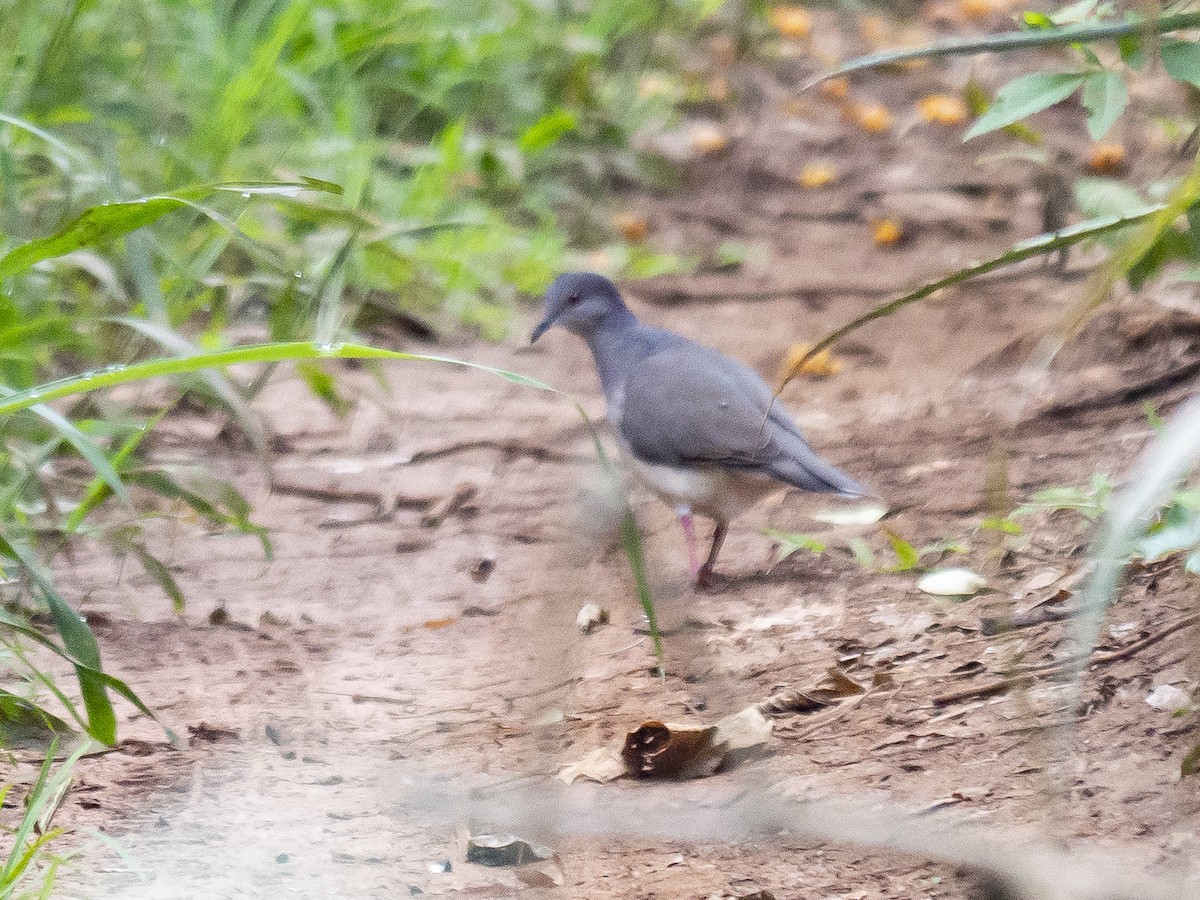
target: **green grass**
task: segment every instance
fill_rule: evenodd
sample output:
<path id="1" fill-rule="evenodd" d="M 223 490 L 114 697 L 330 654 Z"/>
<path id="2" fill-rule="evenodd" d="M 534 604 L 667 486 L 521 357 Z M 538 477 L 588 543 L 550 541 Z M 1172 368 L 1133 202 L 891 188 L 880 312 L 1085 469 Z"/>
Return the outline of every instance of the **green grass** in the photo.
<path id="1" fill-rule="evenodd" d="M 373 330 L 417 318 L 439 330 L 462 327 L 493 339 L 505 333 L 519 297 L 536 293 L 577 254 L 599 249 L 619 267 L 612 274 L 648 274 L 677 264 L 613 233 L 604 201 L 615 185 L 662 177 L 665 167 L 631 148 L 638 130 L 671 119 L 685 94 L 639 91 L 645 72 L 678 73 L 701 31 L 723 28 L 719 0 L 598 0 L 567 4 L 520 0 L 405 0 L 202 0 L 192 3 L 139 0 L 15 0 L 5 8 L 0 65 L 0 560 L 5 578 L 0 635 L 8 649 L 0 690 L 23 704 L 54 697 L 64 718 L 104 744 L 116 741 L 113 692 L 150 713 L 131 688 L 104 672 L 99 643 L 51 577 L 56 558 L 78 540 L 100 541 L 139 564 L 179 611 L 187 594 L 144 539 L 152 517 L 186 507 L 214 526 L 255 535 L 270 555 L 270 540 L 237 490 L 194 470 L 152 464 L 141 450 L 159 422 L 181 399 L 221 410 L 263 456 L 269 440 L 251 405 L 266 376 L 240 381 L 223 368 L 235 362 L 296 362 L 299 375 L 340 415 L 346 409 L 335 380 L 316 361 L 337 356 L 416 358 L 368 346 Z M 157 415 L 138 414 L 102 387 L 173 374 L 176 394 Z M 57 683 L 36 653 L 74 669 L 76 690 Z M 232 324 L 267 343 L 247 347 L 229 335 Z"/>

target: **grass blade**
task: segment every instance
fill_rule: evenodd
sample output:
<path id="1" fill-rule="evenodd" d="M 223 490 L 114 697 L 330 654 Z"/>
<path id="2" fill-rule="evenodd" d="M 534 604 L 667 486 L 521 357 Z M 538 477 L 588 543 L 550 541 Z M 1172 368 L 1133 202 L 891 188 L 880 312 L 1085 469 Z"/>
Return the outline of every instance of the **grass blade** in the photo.
<path id="1" fill-rule="evenodd" d="M 1076 25 L 1057 28 L 1009 32 L 1003 34 L 941 41 L 923 47 L 865 55 L 823 72 L 802 85 L 801 90 L 807 90 L 828 79 L 860 71 L 914 60 L 956 55 L 967 55 L 985 52 L 997 52 L 1113 40 L 1132 35 L 1161 33 L 1200 27 L 1200 12 L 1189 12 L 1146 20 L 1139 18 L 1119 23 Z"/>
<path id="2" fill-rule="evenodd" d="M 1041 235 L 1015 245 L 1002 255 L 960 270 L 939 280 L 927 284 L 895 300 L 882 304 L 831 332 L 815 344 L 791 369 L 776 391 L 776 396 L 801 370 L 804 363 L 849 334 L 872 321 L 888 316 L 943 289 L 956 285 L 1003 267 L 1041 255 L 1045 255 L 1086 240 L 1126 228 L 1134 224 L 1150 221 L 1167 209 L 1166 204 L 1158 204 L 1130 214 L 1092 219 L 1057 231 Z M 0 415 L 4 411 L 0 404 Z"/>

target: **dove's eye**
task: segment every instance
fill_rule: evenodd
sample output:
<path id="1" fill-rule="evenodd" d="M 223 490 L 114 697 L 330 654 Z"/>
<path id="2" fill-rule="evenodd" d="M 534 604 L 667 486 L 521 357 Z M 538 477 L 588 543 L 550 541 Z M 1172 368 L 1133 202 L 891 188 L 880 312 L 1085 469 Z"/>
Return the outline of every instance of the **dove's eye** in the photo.
<path id="1" fill-rule="evenodd" d="M 567 304 L 573 306 L 578 305 L 581 301 L 581 296 L 577 293 L 573 293 L 568 296 L 567 300 Z"/>

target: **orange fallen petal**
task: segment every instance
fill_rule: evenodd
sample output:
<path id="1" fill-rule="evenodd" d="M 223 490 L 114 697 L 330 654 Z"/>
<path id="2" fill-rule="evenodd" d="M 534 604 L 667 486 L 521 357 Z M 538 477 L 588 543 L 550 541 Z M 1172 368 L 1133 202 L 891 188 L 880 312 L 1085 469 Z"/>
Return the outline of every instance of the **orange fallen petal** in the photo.
<path id="1" fill-rule="evenodd" d="M 441 629 L 453 624 L 456 620 L 453 617 L 449 618 L 428 620 L 423 623 L 423 627 L 433 630 Z"/>
<path id="2" fill-rule="evenodd" d="M 837 179 L 837 173 L 833 166 L 825 163 L 812 163 L 805 166 L 796 177 L 796 181 L 803 187 L 813 189 L 822 188 L 834 183 Z"/>
<path id="3" fill-rule="evenodd" d="M 842 361 L 833 357 L 830 350 L 826 348 L 809 359 L 804 358 L 813 345 L 806 343 L 799 343 L 791 346 L 788 351 L 787 356 L 781 369 L 781 382 L 800 374 L 807 375 L 813 377 L 829 377 L 839 372 L 843 367 Z"/>
<path id="4" fill-rule="evenodd" d="M 1122 168 L 1125 160 L 1126 152 L 1122 144 L 1114 142 L 1103 142 L 1095 145 L 1089 155 L 1087 162 L 1088 169 L 1099 174 L 1113 174 L 1119 172 Z"/>
<path id="5" fill-rule="evenodd" d="M 946 125 L 960 125 L 966 122 L 969 116 L 969 111 L 965 102 L 960 98 L 952 95 L 936 94 L 925 97 L 917 102 L 918 112 L 925 121 L 935 124 Z"/>
<path id="6" fill-rule="evenodd" d="M 792 6 L 775 6 L 770 13 L 770 20 L 774 28 L 784 37 L 794 39 L 803 39 L 810 36 L 812 29 L 812 18 L 810 13 L 803 8 Z"/>
<path id="7" fill-rule="evenodd" d="M 820 84 L 819 90 L 821 94 L 829 98 L 837 100 L 845 99 L 848 95 L 849 81 L 846 77 L 830 78 Z"/>
<path id="8" fill-rule="evenodd" d="M 899 244 L 904 236 L 903 229 L 898 221 L 891 219 L 879 219 L 872 223 L 873 236 L 876 244 L 882 247 L 890 247 Z"/>
<path id="9" fill-rule="evenodd" d="M 626 211 L 614 214 L 611 220 L 613 228 L 627 240 L 632 241 L 640 241 L 645 239 L 649 232 L 649 223 L 647 218 L 639 213 Z"/>
<path id="10" fill-rule="evenodd" d="M 890 114 L 887 108 L 878 102 L 868 102 L 864 103 L 848 104 L 842 114 L 868 132 L 877 133 L 885 132 L 890 128 L 891 122 Z"/>

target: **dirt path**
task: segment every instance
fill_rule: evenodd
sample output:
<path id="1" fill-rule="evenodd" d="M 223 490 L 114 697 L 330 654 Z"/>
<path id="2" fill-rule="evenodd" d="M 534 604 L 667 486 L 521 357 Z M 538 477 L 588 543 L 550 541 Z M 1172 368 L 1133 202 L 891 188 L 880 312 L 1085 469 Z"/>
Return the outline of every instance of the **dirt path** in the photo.
<path id="1" fill-rule="evenodd" d="M 979 632 L 988 604 L 1035 584 L 1018 606 L 1037 600 L 1077 570 L 1087 538 L 1069 517 L 1039 518 L 1003 558 L 978 528 L 996 425 L 1016 397 L 1009 344 L 1060 316 L 1079 295 L 1079 279 L 1039 270 L 969 288 L 862 331 L 841 353 L 846 369 L 830 380 L 793 383 L 784 397 L 822 453 L 883 492 L 896 512 L 887 524 L 914 544 L 970 537 L 969 563 L 991 576 L 997 592 L 956 605 L 917 592 L 914 575 L 864 570 L 843 550 L 797 555 L 776 566 L 764 525 L 845 541 L 847 534 L 804 518 L 813 505 L 791 495 L 737 522 L 724 552 L 727 578 L 712 593 L 694 593 L 670 511 L 647 499 L 637 503 L 667 637 L 667 678 L 658 679 L 622 555 L 598 546 L 580 519 L 578 497 L 595 476 L 588 435 L 567 403 L 480 373 L 419 364 L 385 369 L 387 392 L 365 371 L 338 372 L 359 403 L 341 423 L 281 371 L 257 404 L 279 440 L 275 491 L 247 457 L 209 442 L 211 467 L 245 491 L 276 543 L 269 563 L 251 538 L 209 535 L 185 520 L 160 529 L 155 541 L 188 595 L 187 614 L 176 618 L 153 586 L 107 557 L 79 555 L 58 576 L 96 624 L 108 664 L 191 740 L 186 752 L 171 752 L 154 724 L 131 717 L 117 752 L 86 760 L 59 821 L 104 829 L 141 870 L 92 844 L 62 881 L 64 897 L 394 897 L 420 893 L 491 897 L 533 892 L 510 871 L 465 864 L 451 818 L 421 807 L 409 783 L 458 784 L 548 773 L 649 718 L 707 722 L 789 687 L 810 686 L 835 664 L 867 683 L 885 673 L 889 683 L 820 731 L 808 715 L 781 716 L 766 759 L 678 790 L 692 799 L 757 780 L 792 792 L 887 797 L 915 809 L 953 807 L 984 823 L 1030 827 L 1168 864 L 1196 857 L 1198 815 L 1192 784 L 1178 781 L 1179 759 L 1196 743 L 1191 724 L 1144 705 L 1152 686 L 1187 679 L 1192 632 L 1181 629 L 1145 651 L 1095 667 L 1085 684 L 1067 808 L 1051 813 L 1045 797 L 1059 771 L 1046 758 L 1055 727 L 1067 718 L 1062 687 L 1047 677 L 1006 695 L 940 699 L 997 681 L 1014 666 L 1051 662 L 1064 633 L 1057 621 L 996 637 Z M 709 248 L 732 233 L 770 248 L 770 267 L 632 286 L 634 308 L 647 319 L 692 335 L 773 375 L 792 342 L 810 340 L 889 293 L 1040 231 L 1040 197 L 1024 171 L 983 174 L 953 133 L 911 121 L 884 137 L 862 138 L 830 108 L 813 106 L 794 119 L 769 114 L 771 99 L 745 104 L 728 157 L 696 163 L 673 196 L 628 198 L 649 213 L 661 244 Z M 546 834 L 562 856 L 565 897 L 625 897 L 963 897 L 971 887 L 947 867 L 787 839 L 781 845 L 652 840 L 632 822 L 629 834 L 600 839 Z M 1039 396 L 1010 444 L 1008 474 L 1015 498 L 1047 484 L 1084 484 L 1094 471 L 1119 473 L 1151 434 L 1137 402 L 1035 414 L 1077 397 L 1117 397 L 1130 369 L 1147 375 L 1197 351 L 1197 329 L 1185 323 L 1137 343 L 1134 316 L 1098 327 L 1054 379 L 1054 398 Z M 527 349 L 517 332 L 507 345 L 438 346 L 437 351 L 514 369 L 556 384 L 603 412 L 583 346 L 561 333 Z M 1138 572 L 1111 617 L 1105 648 L 1124 648 L 1188 615 L 1195 587 L 1175 567 Z M 868 240 L 871 203 L 921 212 L 907 245 L 881 250 Z M 187 462 L 213 422 L 176 415 L 164 428 L 154 453 Z M 790 175 L 816 153 L 842 160 L 844 179 L 827 193 L 802 192 Z M 934 82 L 866 79 L 863 89 L 904 110 Z M 475 492 L 436 526 L 421 524 L 428 507 L 466 483 Z M 607 607 L 613 623 L 585 637 L 573 622 L 586 601 Z M 1062 142 L 1081 148 L 1073 114 L 1063 111 Z M 862 533 L 884 561 L 887 538 L 870 528 Z M 636 794 L 640 784 L 619 781 L 604 790 Z M 1154 399 L 1178 400 L 1178 385 Z"/>

